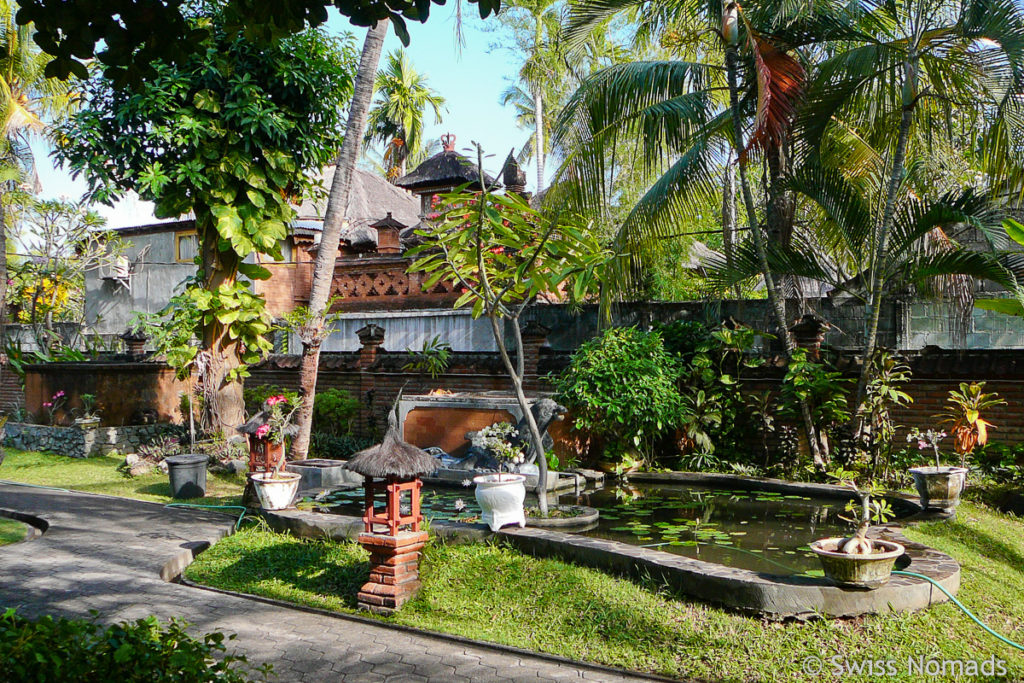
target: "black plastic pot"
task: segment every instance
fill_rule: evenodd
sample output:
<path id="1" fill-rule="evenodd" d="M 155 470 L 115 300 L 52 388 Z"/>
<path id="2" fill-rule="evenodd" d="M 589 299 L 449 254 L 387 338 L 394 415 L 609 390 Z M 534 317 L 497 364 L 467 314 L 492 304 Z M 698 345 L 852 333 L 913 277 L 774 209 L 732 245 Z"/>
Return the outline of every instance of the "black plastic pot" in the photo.
<path id="1" fill-rule="evenodd" d="M 165 458 L 168 468 L 172 498 L 197 498 L 205 496 L 208 455 L 202 454 L 184 454 Z"/>

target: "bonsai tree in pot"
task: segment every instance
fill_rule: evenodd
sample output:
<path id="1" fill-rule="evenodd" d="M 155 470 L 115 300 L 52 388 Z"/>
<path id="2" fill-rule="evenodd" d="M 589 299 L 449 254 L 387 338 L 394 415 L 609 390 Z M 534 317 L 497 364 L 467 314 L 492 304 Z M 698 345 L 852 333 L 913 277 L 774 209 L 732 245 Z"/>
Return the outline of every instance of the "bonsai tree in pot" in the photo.
<path id="1" fill-rule="evenodd" d="M 497 473 L 475 476 L 473 481 L 476 485 L 475 495 L 482 512 L 481 521 L 495 531 L 508 524 L 517 524 L 521 527 L 525 526 L 525 475 L 502 471 L 525 462 L 523 446 L 511 441 L 519 435 L 514 425 L 506 422 L 493 424 L 480 430 L 477 435 L 486 451 L 498 462 Z"/>
<path id="2" fill-rule="evenodd" d="M 250 481 L 255 488 L 261 507 L 268 510 L 278 510 L 290 507 L 297 493 L 301 475 L 283 471 L 287 462 L 284 453 L 284 445 L 286 438 L 295 434 L 298 428 L 291 421 L 303 403 L 301 398 L 290 399 L 282 394 L 266 398 L 261 410 L 237 430 L 250 438 Z"/>
<path id="3" fill-rule="evenodd" d="M 856 531 L 852 536 L 821 539 L 810 544 L 810 548 L 819 557 L 826 577 L 841 587 L 864 589 L 878 588 L 888 582 L 895 562 L 905 551 L 903 545 L 890 541 L 868 538 L 872 523 L 883 523 L 892 518 L 892 509 L 885 500 L 879 499 L 880 491 L 873 487 L 859 488 L 853 478 L 854 473 L 838 470 L 829 475 L 852 489 L 855 499 L 849 501 L 845 510 L 858 516 L 841 518 L 857 525 Z"/>

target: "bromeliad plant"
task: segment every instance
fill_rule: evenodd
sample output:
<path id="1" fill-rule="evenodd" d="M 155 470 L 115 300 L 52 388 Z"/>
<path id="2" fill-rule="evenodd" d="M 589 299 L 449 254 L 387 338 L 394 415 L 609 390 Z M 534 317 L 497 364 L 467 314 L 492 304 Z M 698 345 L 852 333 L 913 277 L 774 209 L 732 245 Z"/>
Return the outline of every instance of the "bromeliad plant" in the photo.
<path id="1" fill-rule="evenodd" d="M 1000 405 L 1006 405 L 1006 401 L 1000 398 L 997 393 L 983 393 L 985 382 L 959 383 L 959 389 L 950 391 L 947 399 L 948 409 L 938 417 L 943 418 L 940 424 L 948 424 L 953 439 L 954 449 L 961 458 L 960 467 L 965 467 L 967 458 L 979 446 L 983 446 L 987 443 L 988 429 L 996 426 L 982 417 L 982 412 Z"/>

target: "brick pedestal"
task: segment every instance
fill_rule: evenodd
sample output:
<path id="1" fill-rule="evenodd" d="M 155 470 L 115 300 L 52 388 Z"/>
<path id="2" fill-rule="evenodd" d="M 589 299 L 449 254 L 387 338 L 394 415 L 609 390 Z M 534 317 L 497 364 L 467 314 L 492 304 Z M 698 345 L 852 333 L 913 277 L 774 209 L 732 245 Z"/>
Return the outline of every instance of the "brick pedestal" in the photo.
<path id="1" fill-rule="evenodd" d="M 357 597 L 359 607 L 379 614 L 391 614 L 413 597 L 420 587 L 418 567 L 420 552 L 429 537 L 427 531 L 402 531 L 395 535 L 365 533 L 359 534 L 359 543 L 372 554 L 370 558 L 372 567 L 368 582 L 362 586 Z"/>

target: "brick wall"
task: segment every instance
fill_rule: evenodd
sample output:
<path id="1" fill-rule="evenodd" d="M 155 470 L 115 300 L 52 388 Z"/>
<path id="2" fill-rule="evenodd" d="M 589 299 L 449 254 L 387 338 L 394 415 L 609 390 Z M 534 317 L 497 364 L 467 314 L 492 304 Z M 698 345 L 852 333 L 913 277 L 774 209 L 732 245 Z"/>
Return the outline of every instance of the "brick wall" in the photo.
<path id="1" fill-rule="evenodd" d="M 19 376 L 5 364 L 0 365 L 0 411 L 10 413 L 24 406 L 24 393 L 21 380 Z"/>

